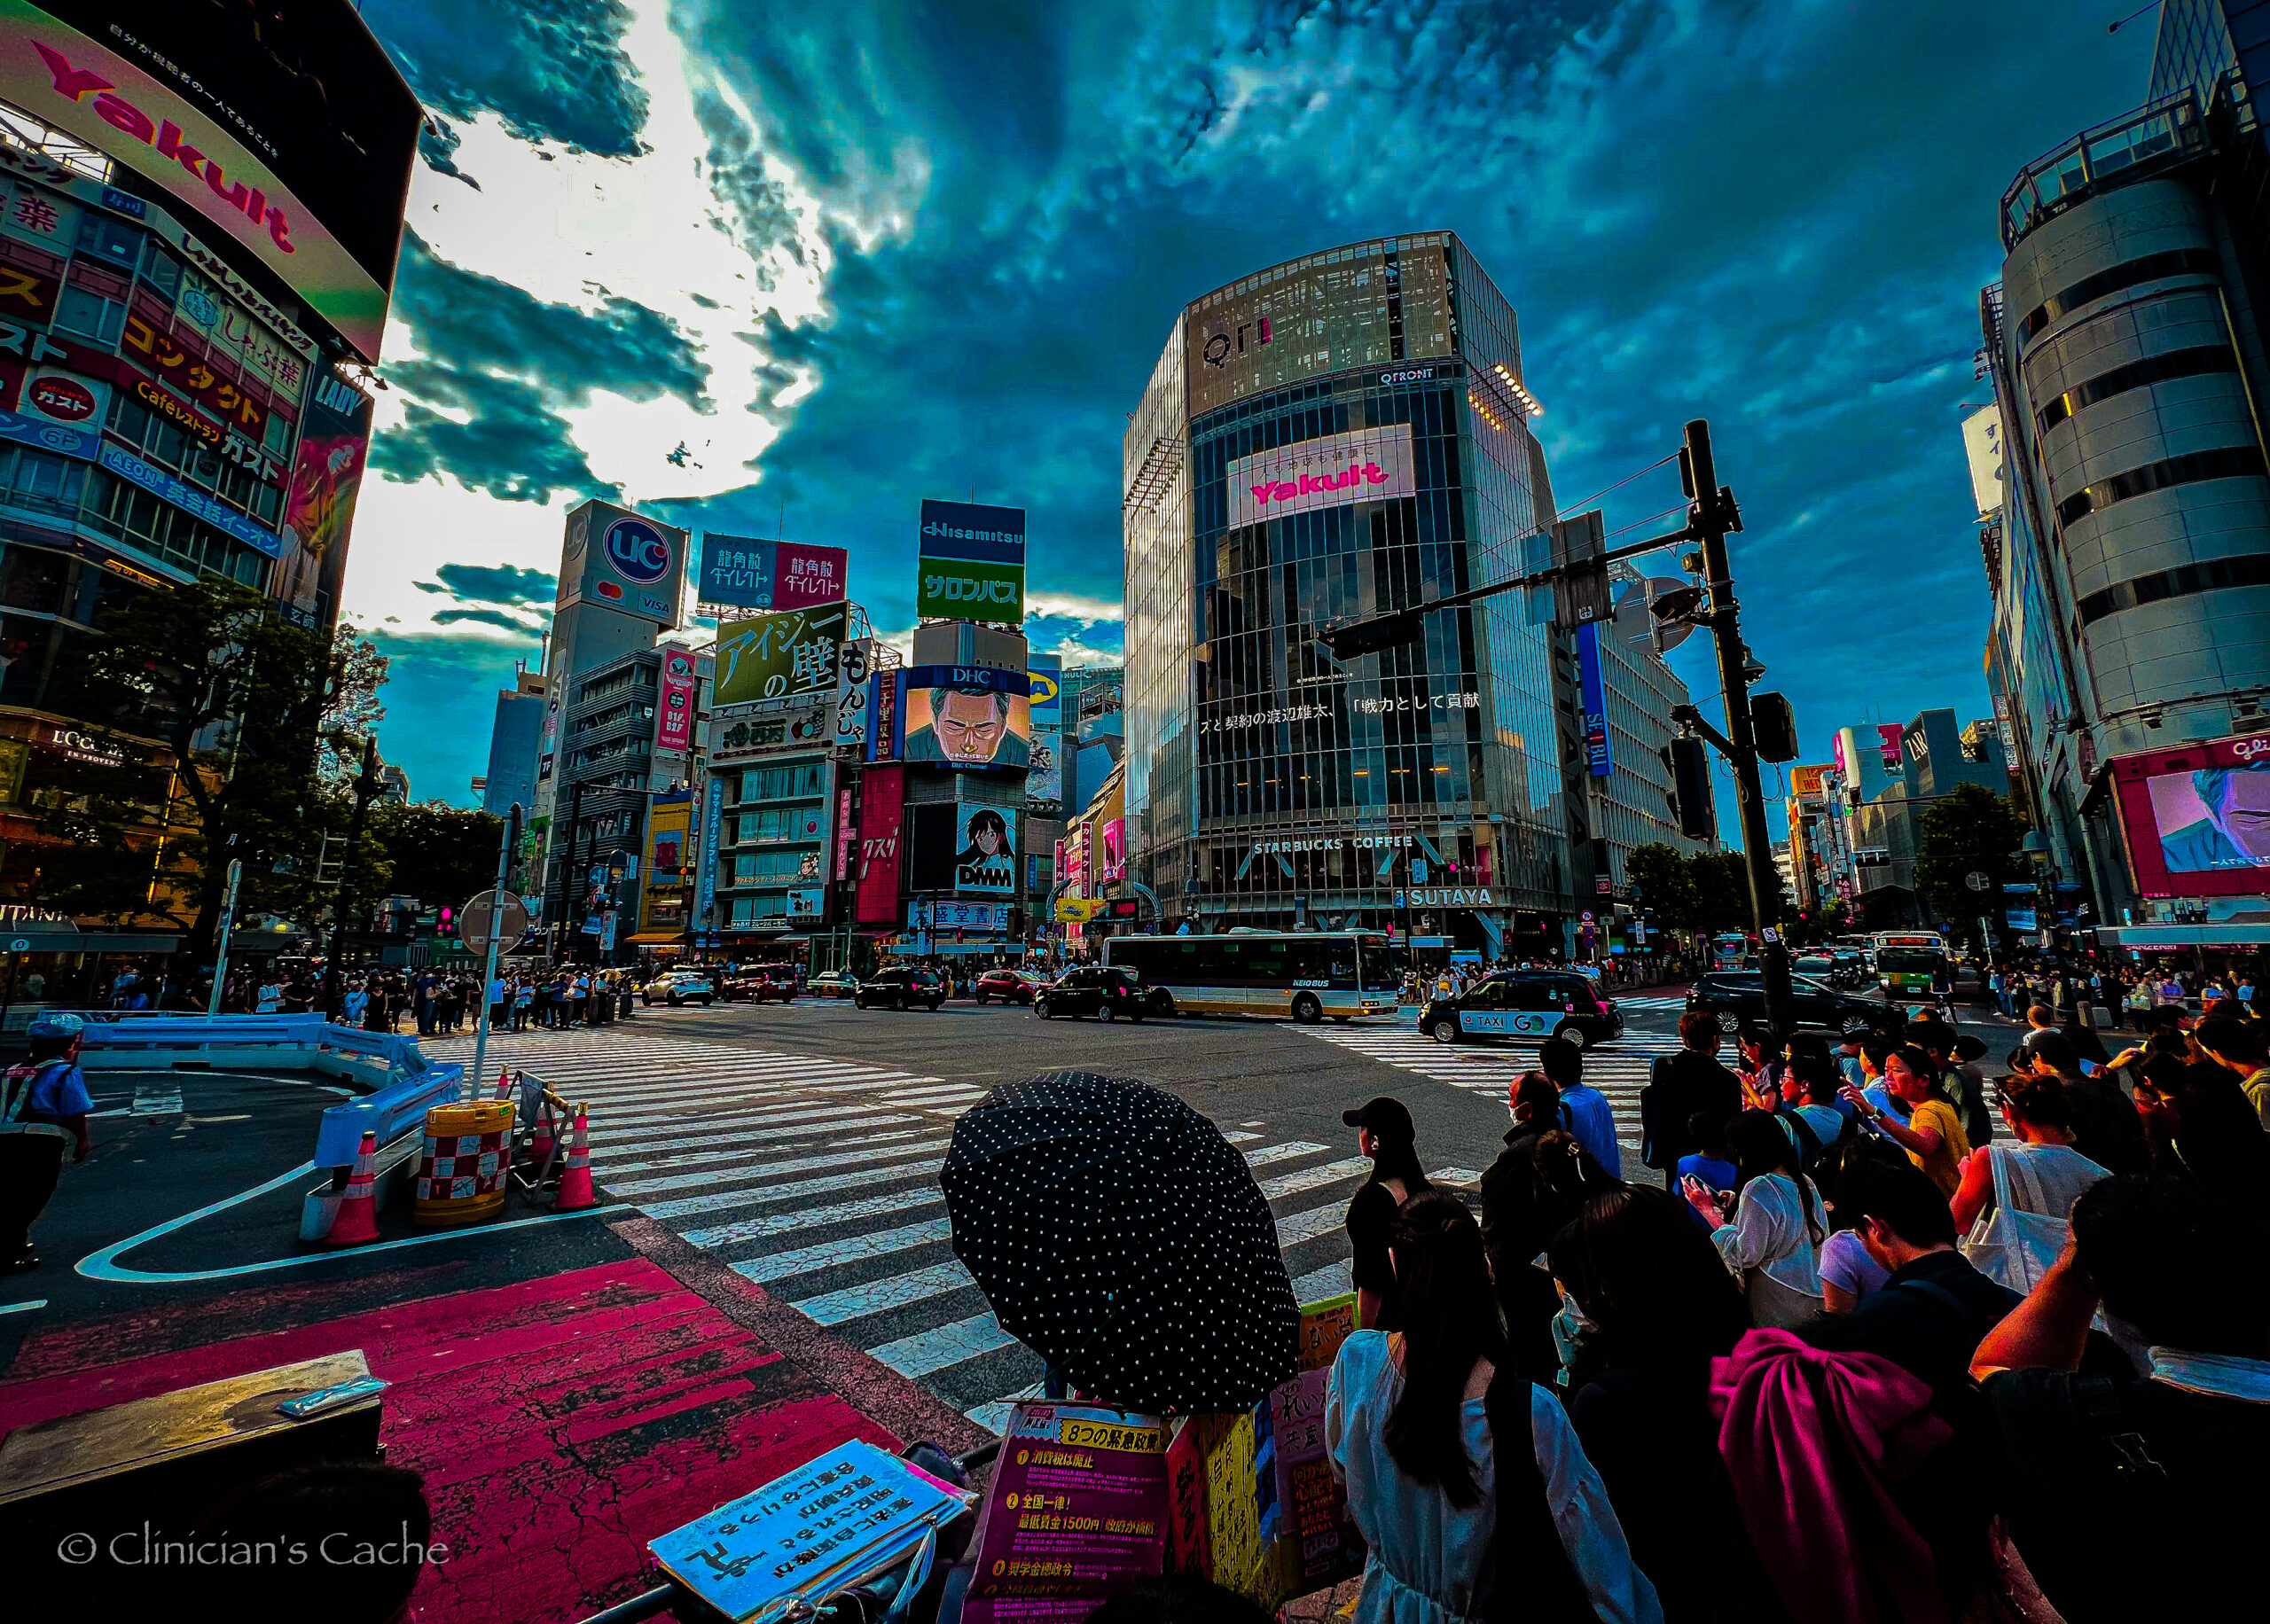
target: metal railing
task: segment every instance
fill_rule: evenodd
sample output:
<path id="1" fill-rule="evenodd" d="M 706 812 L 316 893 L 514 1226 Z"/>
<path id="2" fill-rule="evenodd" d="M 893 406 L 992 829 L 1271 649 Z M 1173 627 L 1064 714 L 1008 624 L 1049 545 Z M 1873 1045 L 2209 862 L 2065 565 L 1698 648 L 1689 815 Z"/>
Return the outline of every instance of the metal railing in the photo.
<path id="1" fill-rule="evenodd" d="M 2082 132 L 2024 168 L 2002 197 L 2000 218 L 2000 234 L 2007 252 L 2042 223 L 2070 207 L 2110 182 L 2128 180 L 2144 170 L 2167 167 L 2204 152 L 2211 146 L 2197 95 L 2188 88 L 2114 121 Z"/>

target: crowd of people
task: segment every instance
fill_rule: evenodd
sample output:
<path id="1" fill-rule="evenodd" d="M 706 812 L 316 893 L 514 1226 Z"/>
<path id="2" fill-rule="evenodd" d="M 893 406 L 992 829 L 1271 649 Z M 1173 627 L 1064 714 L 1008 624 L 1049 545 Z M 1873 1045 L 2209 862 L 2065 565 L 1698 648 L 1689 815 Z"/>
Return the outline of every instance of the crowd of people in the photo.
<path id="1" fill-rule="evenodd" d="M 2225 969 L 2186 968 L 2169 963 L 2098 963 L 2066 964 L 2045 961 L 2028 964 L 1997 962 L 1985 966 L 1981 977 L 1984 996 L 2008 1019 L 2022 1019 L 2030 1007 L 2048 1009 L 2061 1025 L 2096 1030 L 2142 1029 L 2154 1010 L 2171 1007 L 2202 1013 L 2218 1003 L 2233 1001 L 2250 1014 L 2270 1012 L 2255 1011 L 2258 990 L 2270 992 L 2250 965 L 2242 963 Z"/>
<path id="2" fill-rule="evenodd" d="M 1609 1101 L 1584 1081 L 1584 1053 L 1556 1039 L 1511 1089 L 1505 1147 L 1481 1181 L 1479 1211 L 1426 1181 L 1410 1111 L 1387 1097 L 1346 1113 L 1374 1168 L 1347 1214 L 1364 1325 L 1334 1366 L 1325 1421 L 1333 1459 L 1369 1550 L 1358 1620 L 1411 1624 L 1529 1616 L 1627 1620 L 2085 1620 L 2224 1616 L 2241 1590 L 2243 1542 L 2270 1507 L 2258 1467 L 2270 1427 L 2270 1027 L 2240 1001 L 2197 1015 L 2172 1000 L 2151 1007 L 2141 1041 L 2099 1062 L 2083 1058 L 2049 1008 L 1989 1080 L 1984 1046 L 1928 1018 L 1893 1035 L 1765 1038 L 1690 1011 L 1644 1096 L 1640 1167 L 1627 1167 Z"/>

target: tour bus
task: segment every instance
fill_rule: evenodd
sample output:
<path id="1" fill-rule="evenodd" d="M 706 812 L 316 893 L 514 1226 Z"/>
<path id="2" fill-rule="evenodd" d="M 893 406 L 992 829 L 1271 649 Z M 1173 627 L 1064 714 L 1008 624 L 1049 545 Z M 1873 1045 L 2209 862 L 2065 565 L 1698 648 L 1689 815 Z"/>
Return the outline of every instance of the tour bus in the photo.
<path id="1" fill-rule="evenodd" d="M 1946 942 L 1940 933 L 1927 930 L 1881 932 L 1872 937 L 1878 982 L 1886 997 L 1911 995 L 1930 995 L 1936 977 L 1946 967 Z"/>
<path id="2" fill-rule="evenodd" d="M 1274 933 L 1240 928 L 1221 935 L 1115 936 L 1104 940 L 1104 963 L 1133 970 L 1145 983 L 1167 989 L 1178 1013 L 1256 1015 L 1315 1023 L 1327 1017 L 1343 1022 L 1358 1015 L 1394 1014 L 1398 1003 L 1399 978 L 1386 936 L 1371 933 L 1328 932 Z"/>

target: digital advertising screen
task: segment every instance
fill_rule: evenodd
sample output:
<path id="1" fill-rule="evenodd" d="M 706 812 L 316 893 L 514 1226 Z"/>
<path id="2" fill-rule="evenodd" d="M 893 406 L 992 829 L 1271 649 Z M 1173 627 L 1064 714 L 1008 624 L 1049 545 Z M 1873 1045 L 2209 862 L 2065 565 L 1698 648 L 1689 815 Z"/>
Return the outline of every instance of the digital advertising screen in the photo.
<path id="1" fill-rule="evenodd" d="M 991 768 L 1022 770 L 1030 765 L 1030 675 L 1026 671 L 974 666 L 911 667 L 896 674 L 903 744 L 899 757 L 909 763 L 941 764 L 967 769 Z"/>
<path id="2" fill-rule="evenodd" d="M 2256 735 L 2124 758 L 2112 762 L 2113 780 L 2136 887 L 2146 897 L 2224 896 L 2270 893 L 2270 735 Z"/>
<path id="3" fill-rule="evenodd" d="M 349 0 L 295 0 L 292 5 L 184 5 L 162 0 L 0 0 L 0 97 L 105 153 L 134 176 L 133 189 L 164 200 L 255 259 L 368 360 L 375 360 L 389 301 L 422 109 Z"/>

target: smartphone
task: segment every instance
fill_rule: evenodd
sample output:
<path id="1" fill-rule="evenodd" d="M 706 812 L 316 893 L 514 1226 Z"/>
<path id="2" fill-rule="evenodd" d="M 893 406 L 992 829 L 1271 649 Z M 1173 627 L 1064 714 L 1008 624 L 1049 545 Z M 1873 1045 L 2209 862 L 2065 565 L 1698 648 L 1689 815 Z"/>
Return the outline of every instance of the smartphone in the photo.
<path id="1" fill-rule="evenodd" d="M 293 1419 L 304 1419 L 385 1390 L 390 1384 L 382 1379 L 365 1376 L 301 1395 L 280 1402 L 278 1406 L 278 1412 Z"/>

